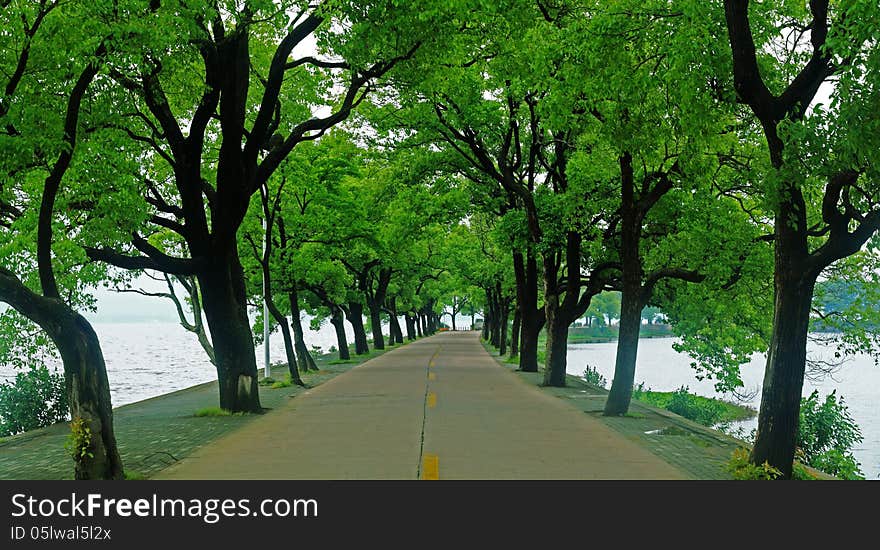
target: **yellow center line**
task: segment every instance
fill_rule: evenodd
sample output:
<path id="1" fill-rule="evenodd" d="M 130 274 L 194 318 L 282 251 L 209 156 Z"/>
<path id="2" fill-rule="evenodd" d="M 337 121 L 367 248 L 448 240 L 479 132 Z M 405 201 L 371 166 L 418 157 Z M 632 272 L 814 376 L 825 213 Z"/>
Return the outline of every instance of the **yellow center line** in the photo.
<path id="1" fill-rule="evenodd" d="M 427 396 L 427 404 L 428 408 L 434 408 L 436 405 L 437 401 L 437 397 L 436 393 L 432 392 L 429 392 Z"/>
<path id="2" fill-rule="evenodd" d="M 428 379 L 429 381 L 433 381 L 436 380 L 436 374 L 432 372 L 428 373 Z"/>
<path id="3" fill-rule="evenodd" d="M 425 454 L 423 458 L 422 479 L 425 480 L 439 480 L 439 457 L 434 454 Z"/>

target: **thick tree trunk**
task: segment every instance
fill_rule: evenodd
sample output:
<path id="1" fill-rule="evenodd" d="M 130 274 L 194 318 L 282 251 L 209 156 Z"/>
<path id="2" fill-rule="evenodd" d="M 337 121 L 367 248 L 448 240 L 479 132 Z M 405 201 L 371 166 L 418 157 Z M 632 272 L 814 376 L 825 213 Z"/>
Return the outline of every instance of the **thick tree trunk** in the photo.
<path id="1" fill-rule="evenodd" d="M 542 323 L 539 317 L 540 313 L 538 309 L 538 283 L 537 262 L 533 254 L 529 252 L 524 259 L 522 254 L 514 254 L 514 262 L 517 284 L 517 296 L 521 309 L 521 336 L 519 370 L 526 372 L 538 372 L 538 361 L 537 357 L 538 345 L 538 338 Z"/>
<path id="2" fill-rule="evenodd" d="M 608 416 L 617 416 L 626 414 L 630 405 L 635 375 L 641 321 L 642 301 L 640 296 L 641 288 L 637 283 L 633 288 L 628 289 L 625 287 L 621 294 L 621 313 L 614 375 L 609 395 L 603 413 Z"/>
<path id="3" fill-rule="evenodd" d="M 337 307 L 332 309 L 332 315 L 330 319 L 331 324 L 333 325 L 336 333 L 338 353 L 340 360 L 346 360 L 350 359 L 350 355 L 348 347 L 347 337 L 345 332 L 343 312 L 340 308 Z"/>
<path id="4" fill-rule="evenodd" d="M 500 348 L 501 344 L 501 328 L 500 309 L 496 306 L 494 307 L 495 311 L 493 315 L 493 320 L 491 328 L 490 341 L 491 345 L 496 348 Z"/>
<path id="5" fill-rule="evenodd" d="M 418 337 L 421 338 L 425 336 L 422 323 L 421 314 L 417 312 L 413 318 L 413 322 L 415 326 L 417 333 Z"/>
<path id="6" fill-rule="evenodd" d="M 636 206 L 632 161 L 631 153 L 625 152 L 619 159 L 621 174 L 621 233 L 620 250 L 622 274 L 621 307 L 615 368 L 613 379 L 604 410 L 604 415 L 615 416 L 626 414 L 631 400 L 635 371 L 642 311 L 644 304 L 642 293 L 642 262 L 639 249 L 642 227 L 642 221 Z"/>
<path id="7" fill-rule="evenodd" d="M 564 256 L 567 284 L 564 293 L 564 298 L 560 299 L 558 272 L 562 255 L 557 253 L 544 255 L 545 311 L 547 340 L 546 349 L 547 354 L 544 375 L 544 385 L 563 387 L 566 383 L 568 327 L 579 317 L 579 306 L 581 298 L 580 270 L 581 250 L 581 237 L 579 233 L 571 231 L 566 234 L 566 244 Z"/>
<path id="8" fill-rule="evenodd" d="M 499 353 L 502 357 L 507 354 L 507 343 L 508 341 L 507 332 L 509 313 L 509 301 L 502 299 L 500 305 L 499 339 Z"/>
<path id="9" fill-rule="evenodd" d="M 371 329 L 373 340 L 373 345 L 374 349 L 381 350 L 385 348 L 384 341 L 384 336 L 382 332 L 381 319 L 381 307 L 377 304 L 370 304 L 369 308 L 370 312 Z"/>
<path id="10" fill-rule="evenodd" d="M 242 269 L 233 243 L 227 262 L 217 261 L 218 265 L 199 274 L 198 278 L 202 294 L 202 303 L 214 347 L 218 374 L 220 405 L 223 409 L 235 412 L 262 412 L 257 383 L 257 369 L 253 337 L 247 313 L 247 307 Z"/>
<path id="11" fill-rule="evenodd" d="M 408 313 L 404 317 L 407 334 L 406 338 L 410 341 L 415 340 L 415 324 L 413 319 Z"/>
<path id="12" fill-rule="evenodd" d="M 390 319 L 389 324 L 389 340 L 392 345 L 397 344 L 403 344 L 403 336 L 398 317 L 396 306 L 396 298 L 391 298 L 387 300 L 388 310 L 388 314 Z"/>
<path id="13" fill-rule="evenodd" d="M 545 296 L 547 317 L 546 328 L 546 361 L 543 382 L 544 386 L 564 387 L 566 381 L 568 324 L 561 313 L 557 298 L 549 299 Z"/>
<path id="14" fill-rule="evenodd" d="M 98 338 L 91 326 L 83 317 L 68 309 L 60 315 L 59 331 L 52 336 L 62 358 L 71 416 L 73 420 L 81 419 L 89 431 L 89 439 L 83 442 L 85 452 L 75 457 L 75 479 L 82 480 L 107 479 L 123 479 L 123 466 L 118 450 L 113 427 L 112 405 L 105 363 Z"/>
<path id="15" fill-rule="evenodd" d="M 366 333 L 363 322 L 363 307 L 361 303 L 357 302 L 350 302 L 347 317 L 353 329 L 355 342 L 355 354 L 360 355 L 369 353 Z"/>
<path id="16" fill-rule="evenodd" d="M 521 328 L 521 312 L 518 304 L 515 309 L 511 333 L 510 356 L 511 358 L 517 356 L 519 352 L 519 343 Z"/>
<path id="17" fill-rule="evenodd" d="M 799 419 L 800 402 L 802 393 L 806 359 L 806 346 L 812 297 L 819 270 L 807 267 L 807 249 L 805 224 L 800 219 L 799 230 L 789 227 L 796 224 L 786 222 L 788 217 L 794 218 L 797 213 L 784 205 L 782 214 L 776 220 L 775 281 L 774 321 L 764 378 L 756 438 L 751 457 L 753 464 L 768 463 L 782 472 L 784 478 L 791 478 Z"/>
<path id="18" fill-rule="evenodd" d="M 304 340 L 304 332 L 302 327 L 298 297 L 298 291 L 295 289 L 288 293 L 289 302 L 291 314 L 291 326 L 293 330 L 295 349 L 299 367 L 303 372 L 319 370 Z"/>
<path id="19" fill-rule="evenodd" d="M 455 331 L 457 330 L 456 325 L 456 321 L 455 319 L 456 315 L 454 311 L 451 315 L 451 326 L 453 331 Z"/>
<path id="20" fill-rule="evenodd" d="M 777 289 L 773 330 L 763 385 L 756 440 L 752 453 L 752 463 L 759 464 L 766 462 L 780 470 L 785 478 L 791 477 L 798 430 L 800 403 L 803 385 L 806 355 L 806 347 L 810 308 L 814 283 L 810 281 L 801 281 Z"/>

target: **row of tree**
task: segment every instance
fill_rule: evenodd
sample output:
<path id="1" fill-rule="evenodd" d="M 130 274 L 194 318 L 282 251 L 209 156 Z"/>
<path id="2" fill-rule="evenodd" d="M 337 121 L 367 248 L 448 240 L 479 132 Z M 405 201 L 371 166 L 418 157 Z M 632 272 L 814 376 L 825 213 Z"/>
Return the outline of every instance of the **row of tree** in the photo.
<path id="1" fill-rule="evenodd" d="M 384 348 L 383 320 L 387 318 L 392 343 L 437 330 L 440 315 L 483 310 L 485 338 L 518 358 L 520 370 L 538 372 L 538 336 L 546 333 L 545 385 L 565 385 L 567 330 L 606 291 L 620 292 L 619 339 L 615 372 L 604 414 L 625 415 L 632 395 L 642 310 L 661 306 L 699 369 L 728 391 L 741 385 L 738 368 L 755 351 L 769 351 L 756 443 L 750 459 L 791 474 L 811 318 L 849 329 L 839 341 L 843 352 L 869 349 L 874 343 L 863 300 L 837 312 L 812 301 L 817 280 L 875 276 L 878 205 L 880 10 L 871 0 L 780 2 L 665 0 L 426 0 L 415 5 L 395 1 L 119 0 L 105 2 L 1 1 L 0 202 L 0 298 L 18 313 L 4 315 L 3 330 L 21 334 L 5 353 L 22 358 L 51 342 L 63 359 L 72 413 L 95 435 L 75 466 L 79 478 L 121 477 L 106 371 L 97 336 L 79 312 L 93 303 L 89 289 L 99 284 L 128 285 L 144 271 L 166 280 L 170 297 L 217 367 L 221 407 L 235 411 L 261 411 L 250 305 L 266 300 L 270 318 L 255 318 L 282 331 L 292 381 L 312 367 L 299 314 L 305 309 L 336 326 L 340 355 L 347 353 L 344 323 L 352 325 L 356 353 L 367 352 L 366 314 L 375 348 Z"/>

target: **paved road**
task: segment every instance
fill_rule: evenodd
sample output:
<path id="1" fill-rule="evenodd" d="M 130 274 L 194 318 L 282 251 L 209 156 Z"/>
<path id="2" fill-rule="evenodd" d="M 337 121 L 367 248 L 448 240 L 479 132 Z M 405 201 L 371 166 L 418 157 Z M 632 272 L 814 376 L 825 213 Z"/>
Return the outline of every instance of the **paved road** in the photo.
<path id="1" fill-rule="evenodd" d="M 484 351 L 475 332 L 440 333 L 384 354 L 297 397 L 246 426 L 195 451 L 190 457 L 160 473 L 159 479 L 683 479 L 682 472 L 566 402 L 529 385 L 499 365 Z"/>

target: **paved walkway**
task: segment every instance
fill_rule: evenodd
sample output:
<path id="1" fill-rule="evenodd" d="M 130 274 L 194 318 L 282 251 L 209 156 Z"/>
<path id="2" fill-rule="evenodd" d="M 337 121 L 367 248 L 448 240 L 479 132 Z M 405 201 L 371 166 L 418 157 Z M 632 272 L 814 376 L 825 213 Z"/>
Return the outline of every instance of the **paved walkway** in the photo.
<path id="1" fill-rule="evenodd" d="M 157 479 L 680 479 L 687 475 L 569 403 L 535 387 L 498 365 L 480 344 L 477 333 L 443 333 L 391 351 L 296 397 L 269 413 L 193 452 L 188 458 L 162 471 Z"/>

